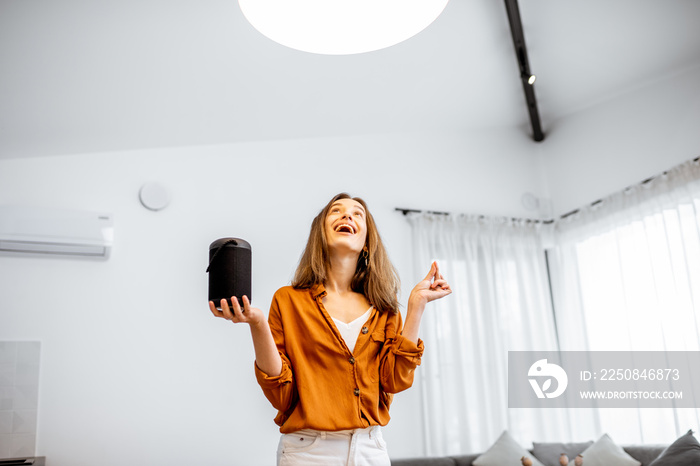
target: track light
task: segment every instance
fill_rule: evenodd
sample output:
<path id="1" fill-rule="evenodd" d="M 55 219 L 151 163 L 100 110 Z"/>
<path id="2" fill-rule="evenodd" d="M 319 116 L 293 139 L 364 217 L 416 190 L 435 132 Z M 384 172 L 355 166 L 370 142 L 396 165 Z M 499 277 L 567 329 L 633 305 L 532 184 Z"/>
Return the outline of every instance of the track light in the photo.
<path id="1" fill-rule="evenodd" d="M 534 84 L 536 80 L 536 76 L 533 74 L 534 75 L 530 75 L 527 82 L 528 82 L 529 85 L 533 85 Z"/>

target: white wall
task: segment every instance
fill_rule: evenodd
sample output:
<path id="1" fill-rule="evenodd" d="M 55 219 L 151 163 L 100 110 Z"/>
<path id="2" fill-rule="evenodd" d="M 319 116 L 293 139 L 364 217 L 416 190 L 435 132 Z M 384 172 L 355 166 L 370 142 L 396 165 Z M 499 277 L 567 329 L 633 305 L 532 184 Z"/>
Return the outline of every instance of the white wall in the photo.
<path id="1" fill-rule="evenodd" d="M 288 284 L 307 235 L 311 219 L 333 194 L 343 191 L 366 198 L 404 283 L 403 301 L 428 264 L 415 274 L 410 259 L 408 225 L 394 207 L 527 216 L 520 204 L 521 194 L 541 190 L 541 170 L 534 144 L 524 134 L 500 132 L 472 134 L 435 133 L 259 143 L 8 160 L 0 161 L 0 203 L 50 206 L 112 212 L 115 218 L 115 246 L 108 262 L 0 256 L 0 340 L 41 340 L 42 354 L 37 449 L 50 466 L 112 465 L 149 464 L 273 465 L 278 433 L 272 420 L 274 413 L 254 380 L 252 347 L 247 329 L 212 317 L 206 305 L 208 245 L 216 238 L 233 235 L 247 239 L 253 246 L 253 303 L 266 311 L 275 288 Z M 393 456 L 402 457 L 422 454 L 420 395 L 418 386 L 396 397 L 386 435 Z M 147 181 L 159 181 L 172 191 L 172 205 L 158 213 L 143 209 L 137 198 L 138 189 Z"/>
<path id="2" fill-rule="evenodd" d="M 545 174 L 555 215 L 560 215 L 614 193 L 700 155 L 700 67 L 696 67 L 654 80 L 645 85 L 604 101 L 546 125 L 547 137 L 540 147 L 544 162 Z"/>

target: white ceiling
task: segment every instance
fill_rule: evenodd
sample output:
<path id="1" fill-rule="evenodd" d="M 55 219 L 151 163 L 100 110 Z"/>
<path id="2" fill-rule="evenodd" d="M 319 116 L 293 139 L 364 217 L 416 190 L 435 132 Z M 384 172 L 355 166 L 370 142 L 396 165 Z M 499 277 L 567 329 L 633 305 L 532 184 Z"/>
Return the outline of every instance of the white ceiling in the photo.
<path id="1" fill-rule="evenodd" d="M 529 122 L 504 5 L 502 0 L 451 0 L 443 14 L 429 28 L 408 41 L 381 51 L 355 56 L 321 56 L 290 50 L 263 37 L 246 22 L 235 0 L 0 0 L 0 158 L 306 137 L 319 137 L 430 129 L 518 128 L 529 132 Z M 700 64 L 700 2 L 695 0 L 520 0 L 520 7 L 532 72 L 538 76 L 535 89 L 545 133 L 550 122 L 627 91 Z"/>

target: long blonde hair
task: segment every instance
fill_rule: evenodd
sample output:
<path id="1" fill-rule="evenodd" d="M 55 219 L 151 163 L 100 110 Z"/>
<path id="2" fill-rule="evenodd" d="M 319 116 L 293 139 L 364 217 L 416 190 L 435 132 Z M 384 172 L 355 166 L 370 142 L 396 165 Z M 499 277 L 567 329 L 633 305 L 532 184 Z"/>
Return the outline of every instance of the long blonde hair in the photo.
<path id="1" fill-rule="evenodd" d="M 389 258 L 380 236 L 373 218 L 367 207 L 365 201 L 357 197 L 352 197 L 346 193 L 339 193 L 329 202 L 312 221 L 309 237 L 292 281 L 292 287 L 299 289 L 306 289 L 318 284 L 325 284 L 329 262 L 329 256 L 325 228 L 325 220 L 333 204 L 340 199 L 351 199 L 361 204 L 365 210 L 366 214 L 367 237 L 365 244 L 367 251 L 360 254 L 351 285 L 352 290 L 363 294 L 378 311 L 398 312 L 399 306 L 397 295 L 400 285 L 398 273 Z"/>

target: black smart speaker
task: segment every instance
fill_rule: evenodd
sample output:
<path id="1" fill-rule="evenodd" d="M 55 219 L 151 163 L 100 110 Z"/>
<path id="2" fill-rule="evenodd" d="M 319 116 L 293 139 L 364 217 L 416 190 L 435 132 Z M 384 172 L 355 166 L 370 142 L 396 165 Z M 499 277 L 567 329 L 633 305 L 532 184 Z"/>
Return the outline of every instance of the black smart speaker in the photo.
<path id="1" fill-rule="evenodd" d="M 232 309 L 231 297 L 236 296 L 242 309 L 243 307 L 242 298 L 245 294 L 252 303 L 251 290 L 251 274 L 252 252 L 251 246 L 247 241 L 237 238 L 221 238 L 210 244 L 209 251 L 209 266 L 206 270 L 209 274 L 209 300 L 213 302 L 220 311 L 221 299 L 226 299 L 230 308 Z"/>

